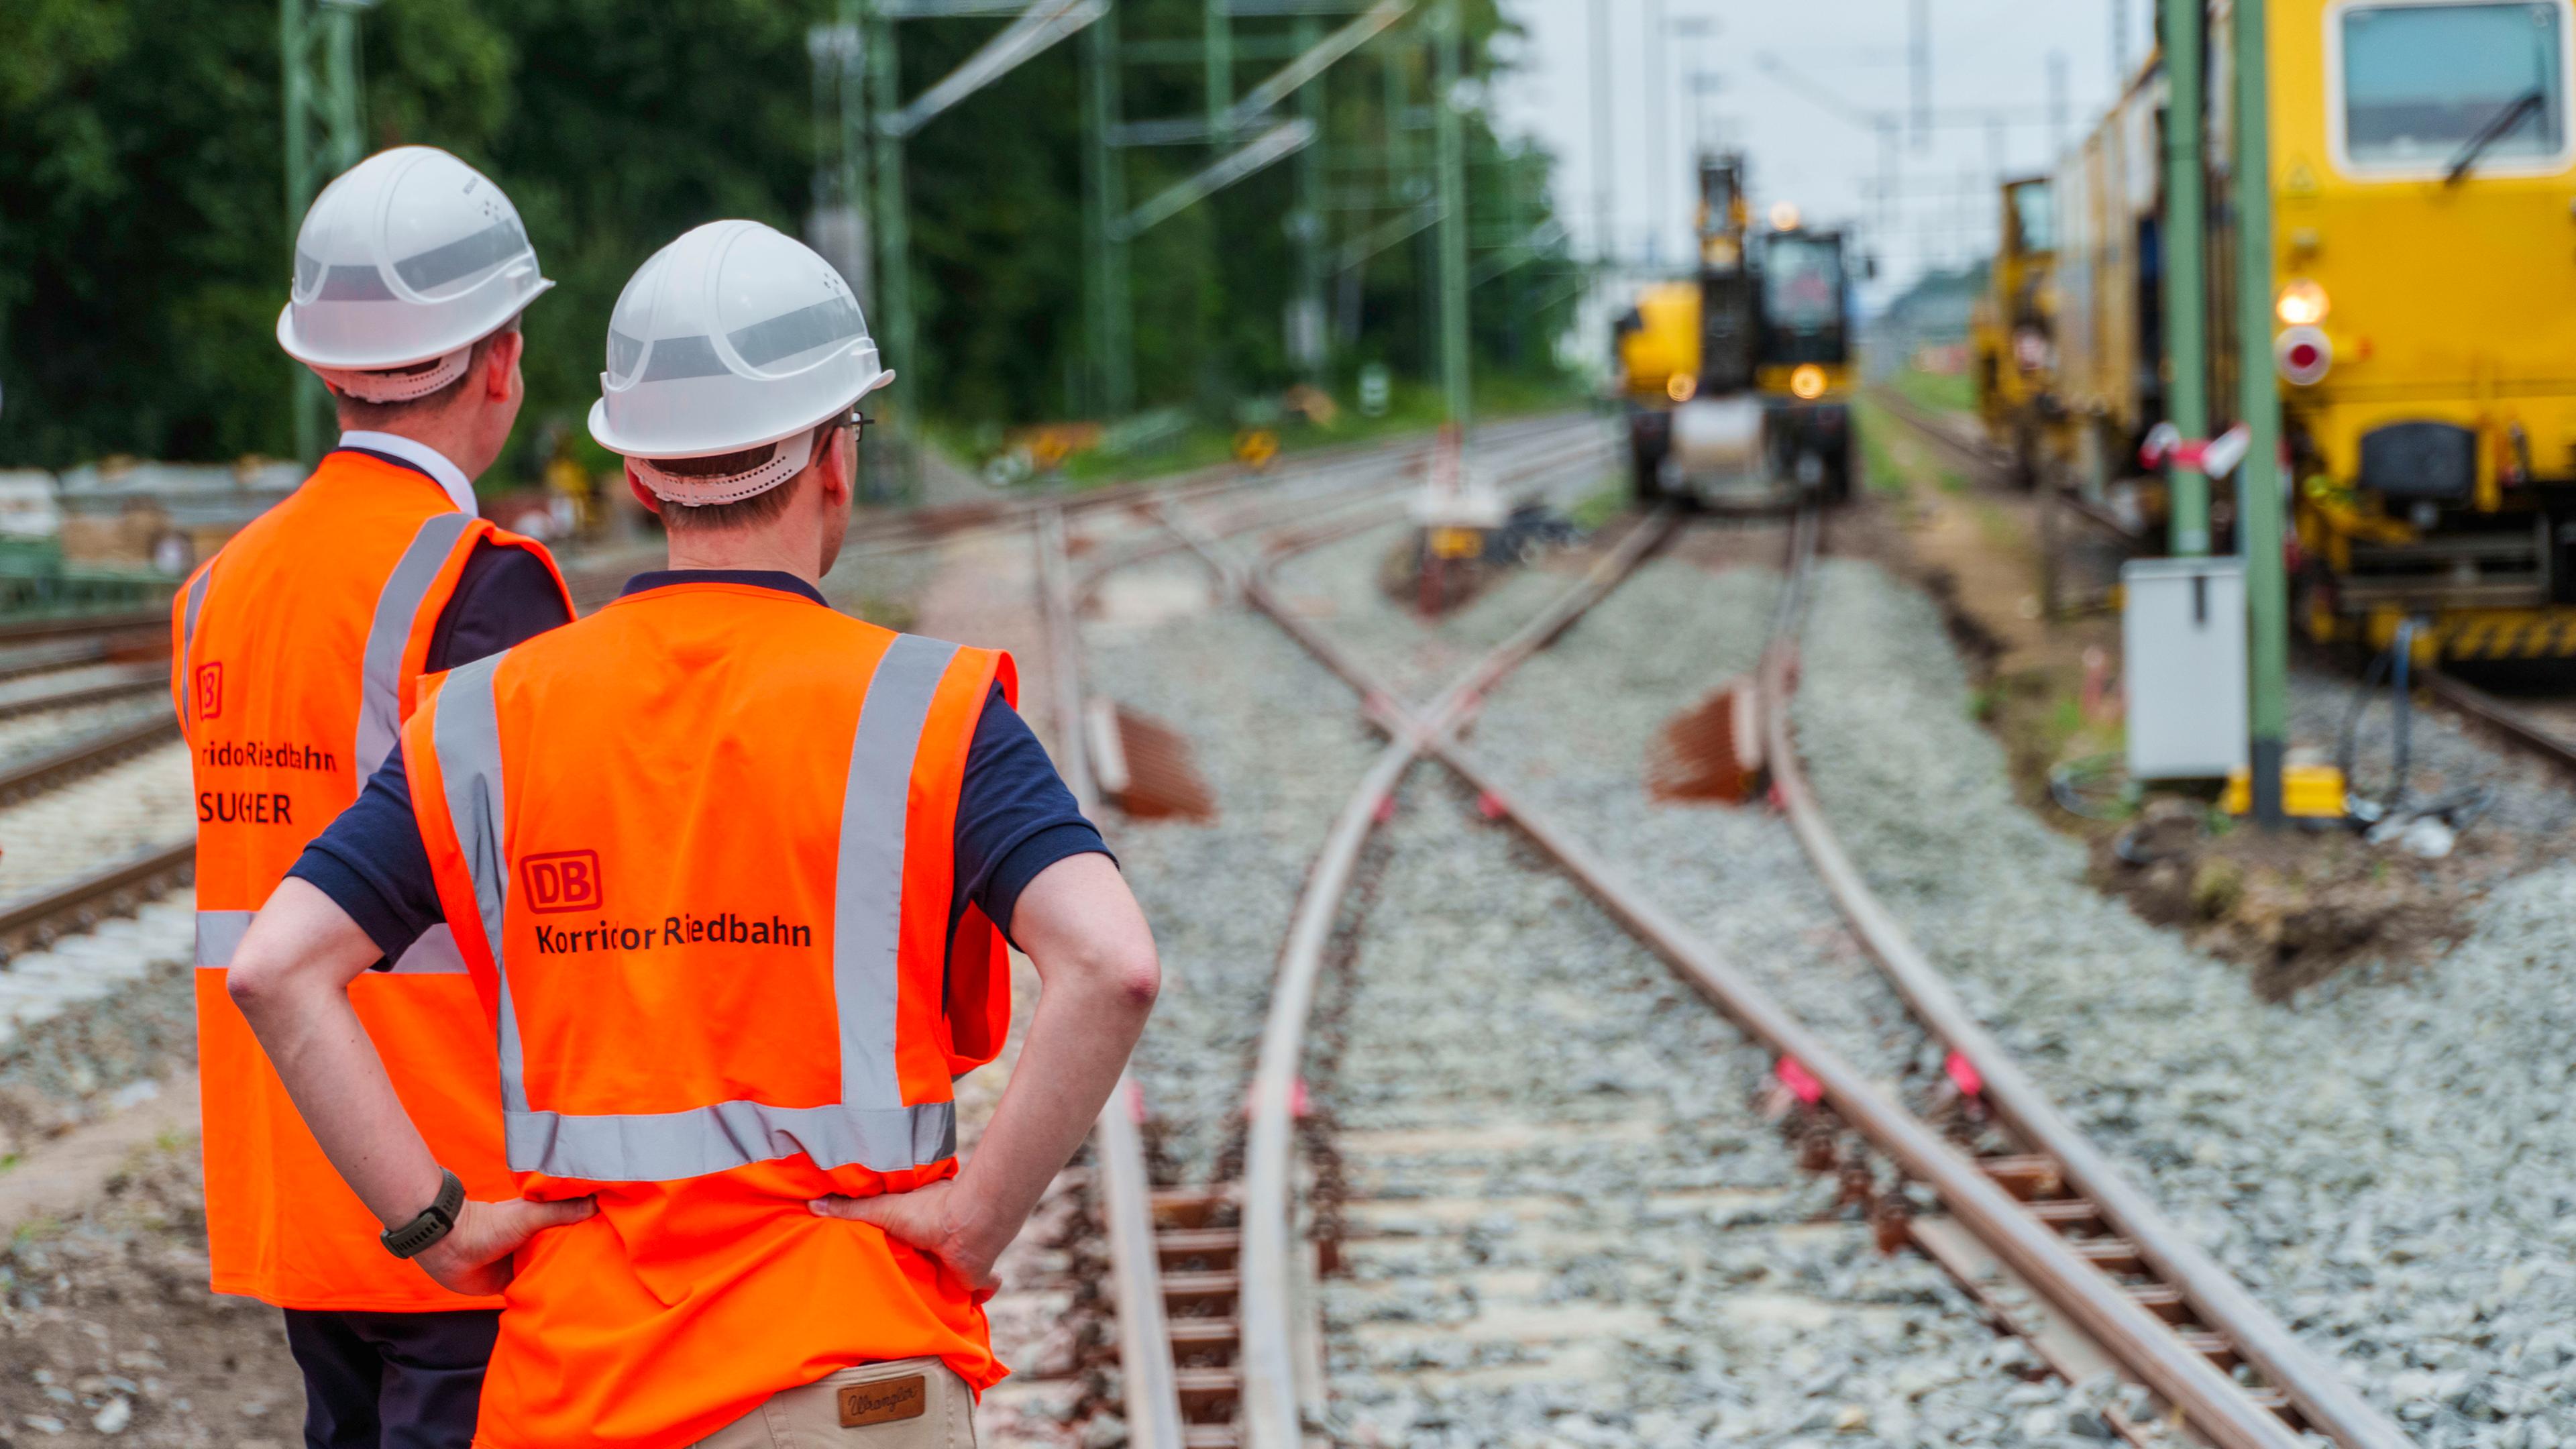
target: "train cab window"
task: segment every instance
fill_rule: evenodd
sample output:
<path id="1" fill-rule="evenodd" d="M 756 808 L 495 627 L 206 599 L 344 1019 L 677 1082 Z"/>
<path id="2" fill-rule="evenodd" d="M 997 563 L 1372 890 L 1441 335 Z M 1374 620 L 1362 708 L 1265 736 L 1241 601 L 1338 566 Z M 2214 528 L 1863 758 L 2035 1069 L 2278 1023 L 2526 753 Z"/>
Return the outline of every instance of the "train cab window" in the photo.
<path id="1" fill-rule="evenodd" d="M 2349 6 L 2339 15 L 2344 151 L 2355 168 L 2417 171 L 2555 158 L 2568 141 L 2565 0 L 2515 0 L 2511 3 L 2416 3 Z"/>
<path id="2" fill-rule="evenodd" d="M 2054 214 L 2052 184 L 2044 179 L 2018 183 L 2009 189 L 2016 250 L 2025 253 L 2048 252 L 2054 249 Z"/>
<path id="3" fill-rule="evenodd" d="M 1840 326 L 1843 283 L 1839 242 L 1833 239 L 1800 237 L 1794 234 L 1774 234 L 1765 253 L 1763 279 L 1765 320 L 1776 329 L 1797 333 L 1821 332 Z"/>

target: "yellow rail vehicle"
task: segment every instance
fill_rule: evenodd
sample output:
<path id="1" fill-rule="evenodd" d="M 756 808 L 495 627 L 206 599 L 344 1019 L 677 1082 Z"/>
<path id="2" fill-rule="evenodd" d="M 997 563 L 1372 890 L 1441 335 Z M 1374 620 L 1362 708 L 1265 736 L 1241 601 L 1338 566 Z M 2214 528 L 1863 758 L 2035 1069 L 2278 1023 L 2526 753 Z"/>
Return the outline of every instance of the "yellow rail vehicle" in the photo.
<path id="1" fill-rule="evenodd" d="M 1680 496 L 1712 507 L 1783 507 L 1809 491 L 1837 501 L 1848 496 L 1851 452 L 1849 280 L 1841 234 L 1803 228 L 1792 206 L 1775 206 L 1768 231 L 1749 228 L 1740 156 L 1713 155 L 1702 158 L 1698 273 L 1692 280 L 1649 284 L 1617 326 L 1615 350 L 1637 493 L 1642 502 Z"/>
<path id="2" fill-rule="evenodd" d="M 2427 660 L 2576 656 L 2576 140 L 2567 99 L 2576 65 L 2576 6 L 2569 0 L 2267 0 L 2273 225 L 2273 350 L 2290 456 L 2301 618 L 2312 638 L 2388 645 L 2407 616 L 2429 620 L 2416 645 Z M 2160 73 L 2152 65 L 2059 175 L 2060 390 L 2075 420 L 2077 464 L 2107 470 L 2162 411 L 2157 141 L 2166 122 Z M 2234 240 L 2226 207 L 2211 207 L 2213 399 L 2232 398 Z M 2229 64 L 2225 0 L 2212 7 L 2212 94 L 2224 97 Z M 2210 156 L 2228 156 L 2224 100 L 2210 118 Z"/>
<path id="3" fill-rule="evenodd" d="M 2010 456 L 2016 481 L 2024 488 L 2032 487 L 2067 455 L 2066 414 L 2057 392 L 2054 184 L 2047 176 L 2008 181 L 2001 187 L 2000 241 L 1987 292 L 1972 307 L 1972 373 L 1979 413 L 1990 441 Z"/>

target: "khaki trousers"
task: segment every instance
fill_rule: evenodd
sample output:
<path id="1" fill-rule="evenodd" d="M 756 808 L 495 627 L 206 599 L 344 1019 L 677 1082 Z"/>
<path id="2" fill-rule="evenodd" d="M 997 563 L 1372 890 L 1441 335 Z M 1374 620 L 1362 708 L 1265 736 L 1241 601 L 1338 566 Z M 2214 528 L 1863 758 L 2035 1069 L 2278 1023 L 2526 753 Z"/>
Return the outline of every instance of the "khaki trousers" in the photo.
<path id="1" fill-rule="evenodd" d="M 934 1356 L 868 1364 L 837 1371 L 815 1382 L 775 1393 L 757 1408 L 698 1443 L 693 1449 L 825 1449 L 845 1445 L 853 1449 L 972 1449 L 976 1443 L 973 1424 L 974 1396 L 963 1380 Z"/>

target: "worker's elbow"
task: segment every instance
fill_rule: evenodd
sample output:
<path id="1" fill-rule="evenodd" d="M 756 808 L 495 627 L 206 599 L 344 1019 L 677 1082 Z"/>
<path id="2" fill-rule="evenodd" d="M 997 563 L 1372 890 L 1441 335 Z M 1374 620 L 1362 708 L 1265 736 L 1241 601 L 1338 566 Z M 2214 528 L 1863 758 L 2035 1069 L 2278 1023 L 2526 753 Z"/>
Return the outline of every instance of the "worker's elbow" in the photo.
<path id="1" fill-rule="evenodd" d="M 1110 984 L 1120 1005 L 1140 1018 L 1149 1015 L 1159 995 L 1161 980 L 1158 955 L 1148 946 L 1116 963 L 1108 975 Z"/>
<path id="2" fill-rule="evenodd" d="M 249 952 L 238 952 L 225 973 L 226 992 L 233 1004 L 247 1017 L 256 1017 L 275 1000 L 283 983 L 283 963 Z"/>

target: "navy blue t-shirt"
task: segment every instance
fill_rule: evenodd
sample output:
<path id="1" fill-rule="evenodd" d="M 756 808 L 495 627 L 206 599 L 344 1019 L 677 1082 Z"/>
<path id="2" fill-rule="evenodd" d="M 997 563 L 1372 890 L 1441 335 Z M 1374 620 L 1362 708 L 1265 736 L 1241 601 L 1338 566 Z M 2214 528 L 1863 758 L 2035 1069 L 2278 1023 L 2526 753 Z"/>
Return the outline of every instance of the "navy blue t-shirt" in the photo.
<path id="1" fill-rule="evenodd" d="M 1110 854 L 1098 830 L 1083 816 L 1043 748 L 997 687 L 979 717 L 964 767 L 954 833 L 956 891 L 951 913 L 952 929 L 970 900 L 1007 932 L 1021 890 L 1050 865 L 1077 854 Z M 373 940 L 388 962 L 398 959 L 429 928 L 446 920 L 411 803 L 402 754 L 398 746 L 352 804 L 310 845 L 287 874 L 307 881 L 333 899 Z M 828 606 L 813 586 L 789 574 L 768 571 L 692 570 L 647 572 L 627 581 L 623 594 L 683 583 L 722 582 L 780 589 Z M 432 667 L 455 667 L 493 650 L 443 659 L 433 642 Z"/>

